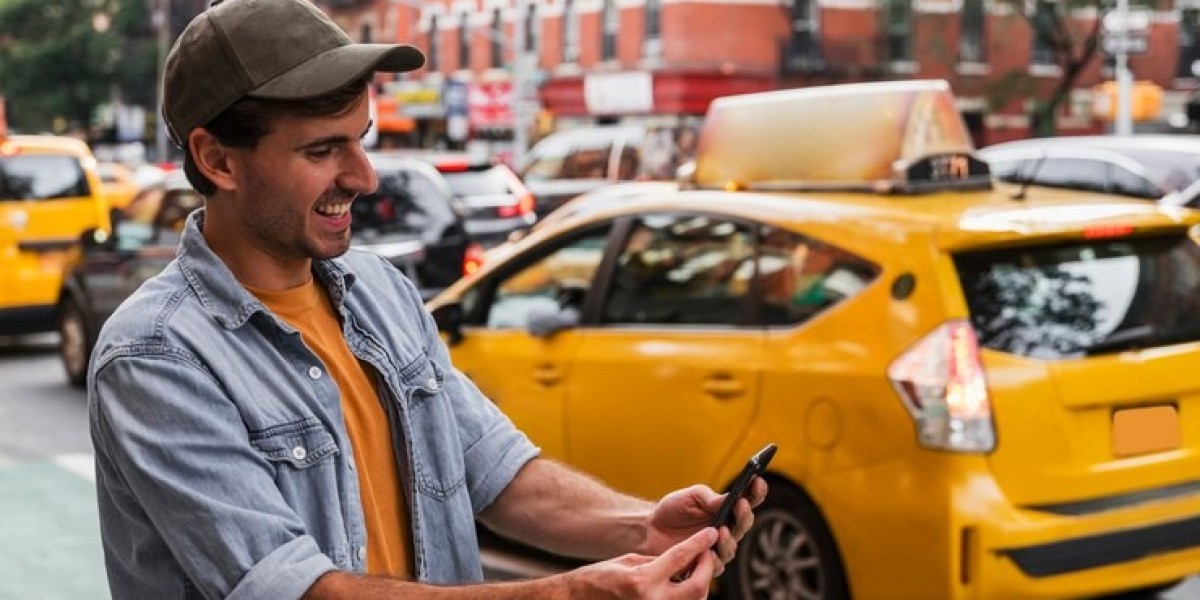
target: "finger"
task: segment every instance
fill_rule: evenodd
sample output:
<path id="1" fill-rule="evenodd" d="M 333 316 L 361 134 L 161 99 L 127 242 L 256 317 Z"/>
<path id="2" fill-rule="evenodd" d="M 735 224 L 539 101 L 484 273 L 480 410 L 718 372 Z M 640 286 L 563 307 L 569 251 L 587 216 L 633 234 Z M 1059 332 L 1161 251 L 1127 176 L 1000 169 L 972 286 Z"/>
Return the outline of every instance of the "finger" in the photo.
<path id="1" fill-rule="evenodd" d="M 671 598 L 676 598 L 702 600 L 708 597 L 710 589 L 710 583 L 714 576 L 716 564 L 713 554 L 708 551 L 703 551 L 693 566 L 691 571 L 687 578 L 676 584 L 675 593 L 671 594 Z"/>
<path id="2" fill-rule="evenodd" d="M 769 491 L 769 487 L 765 479 L 756 476 L 750 488 L 751 491 L 749 495 L 750 501 L 752 507 L 758 507 L 765 499 Z"/>
<path id="3" fill-rule="evenodd" d="M 731 529 L 732 534 L 735 539 L 740 540 L 752 526 L 754 518 L 753 512 L 749 501 L 745 499 L 740 499 L 735 505 L 734 509 L 733 522 Z"/>
<path id="4" fill-rule="evenodd" d="M 706 527 L 685 540 L 668 549 L 651 563 L 652 567 L 656 569 L 664 579 L 685 570 L 698 556 L 706 551 L 716 542 L 718 535 L 714 528 Z"/>
<path id="5" fill-rule="evenodd" d="M 728 529 L 723 527 L 719 536 L 717 543 L 714 548 L 717 557 L 722 565 L 727 563 L 734 559 L 737 548 L 737 541 L 732 535 Z"/>
<path id="6" fill-rule="evenodd" d="M 714 563 L 714 567 L 712 577 L 714 578 L 719 577 L 724 574 L 726 562 L 722 561 L 711 552 L 709 554 L 713 559 Z"/>

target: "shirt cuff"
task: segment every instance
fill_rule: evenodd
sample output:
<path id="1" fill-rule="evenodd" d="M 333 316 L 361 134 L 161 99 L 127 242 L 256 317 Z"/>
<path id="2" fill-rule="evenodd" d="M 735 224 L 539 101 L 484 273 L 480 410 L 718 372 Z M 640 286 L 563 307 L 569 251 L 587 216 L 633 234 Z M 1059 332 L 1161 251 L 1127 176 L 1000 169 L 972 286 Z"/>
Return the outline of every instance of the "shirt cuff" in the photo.
<path id="1" fill-rule="evenodd" d="M 301 598 L 321 575 L 336 569 L 332 560 L 321 552 L 313 538 L 309 536 L 301 536 L 277 548 L 261 560 L 249 571 L 228 596 L 226 600 L 256 600 L 268 598 L 284 600 Z"/>
<path id="2" fill-rule="evenodd" d="M 473 511 L 478 514 L 490 505 L 509 484 L 523 466 L 541 453 L 540 449 L 532 444 L 524 434 L 513 427 L 507 419 L 503 419 L 501 424 L 495 427 L 466 452 L 466 460 L 469 472 L 482 473 L 478 480 L 468 482 Z M 484 464 L 484 469 L 470 469 L 475 464 Z"/>

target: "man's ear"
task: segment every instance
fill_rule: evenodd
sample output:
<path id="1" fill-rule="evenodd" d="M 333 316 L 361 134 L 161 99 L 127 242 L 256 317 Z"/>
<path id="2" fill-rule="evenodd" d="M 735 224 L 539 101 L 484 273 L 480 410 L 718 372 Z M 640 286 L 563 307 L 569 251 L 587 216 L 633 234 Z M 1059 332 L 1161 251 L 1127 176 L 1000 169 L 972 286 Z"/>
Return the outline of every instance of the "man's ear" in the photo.
<path id="1" fill-rule="evenodd" d="M 231 149 L 223 145 L 209 132 L 202 128 L 196 128 L 189 133 L 187 142 L 197 170 L 214 184 L 220 190 L 231 191 L 237 188 L 237 184 L 234 175 L 235 169 Z"/>

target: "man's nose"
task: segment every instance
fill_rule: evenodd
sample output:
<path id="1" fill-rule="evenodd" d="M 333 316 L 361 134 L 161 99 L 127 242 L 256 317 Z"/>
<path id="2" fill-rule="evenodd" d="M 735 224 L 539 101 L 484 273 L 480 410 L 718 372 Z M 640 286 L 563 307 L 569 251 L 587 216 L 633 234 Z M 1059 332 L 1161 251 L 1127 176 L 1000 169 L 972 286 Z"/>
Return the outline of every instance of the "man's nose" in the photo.
<path id="1" fill-rule="evenodd" d="M 361 194 L 368 194 L 374 192 L 378 186 L 378 177 L 368 158 L 364 147 L 359 142 L 349 145 L 351 151 L 347 153 L 347 157 L 337 184 L 344 189 L 352 190 Z"/>

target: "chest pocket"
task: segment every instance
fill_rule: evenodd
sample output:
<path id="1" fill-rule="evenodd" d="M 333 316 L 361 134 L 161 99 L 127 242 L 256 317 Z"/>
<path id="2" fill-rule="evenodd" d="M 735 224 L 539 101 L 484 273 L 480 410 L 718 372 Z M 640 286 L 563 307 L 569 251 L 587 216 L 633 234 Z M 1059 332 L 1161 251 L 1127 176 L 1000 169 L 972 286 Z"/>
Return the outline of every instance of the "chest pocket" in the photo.
<path id="1" fill-rule="evenodd" d="M 462 489 L 465 482 L 464 456 L 459 437 L 452 399 L 445 394 L 444 387 L 446 374 L 438 365 L 422 354 L 401 370 L 401 382 L 408 405 L 409 429 L 414 467 L 414 487 L 422 494 L 440 500 L 446 500 Z"/>
<path id="2" fill-rule="evenodd" d="M 288 466 L 295 469 L 309 469 L 339 452 L 334 437 L 318 420 L 310 418 L 250 433 L 250 442 L 265 458 L 278 466 Z"/>

